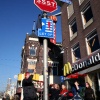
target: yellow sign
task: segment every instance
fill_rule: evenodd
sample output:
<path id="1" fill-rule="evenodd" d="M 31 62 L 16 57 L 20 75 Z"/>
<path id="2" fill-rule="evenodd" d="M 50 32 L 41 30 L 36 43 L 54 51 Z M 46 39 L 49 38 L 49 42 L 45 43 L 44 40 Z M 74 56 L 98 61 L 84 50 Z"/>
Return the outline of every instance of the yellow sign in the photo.
<path id="1" fill-rule="evenodd" d="M 70 63 L 68 61 L 68 63 L 64 65 L 63 73 L 65 77 L 67 75 L 65 74 L 70 74 L 72 72 L 72 68 Z"/>
<path id="2" fill-rule="evenodd" d="M 25 74 L 18 74 L 18 81 L 22 81 L 25 77 Z M 37 74 L 34 74 L 33 76 L 33 80 L 39 81 L 39 76 L 41 75 Z"/>
<path id="3" fill-rule="evenodd" d="M 34 74 L 33 76 L 33 80 L 39 81 L 39 76 L 41 75 L 37 74 Z"/>

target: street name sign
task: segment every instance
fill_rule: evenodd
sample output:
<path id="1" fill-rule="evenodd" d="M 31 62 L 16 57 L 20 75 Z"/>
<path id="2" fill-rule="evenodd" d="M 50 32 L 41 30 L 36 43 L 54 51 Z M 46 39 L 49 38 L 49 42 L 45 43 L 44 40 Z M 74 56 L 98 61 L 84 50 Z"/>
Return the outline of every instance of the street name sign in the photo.
<path id="1" fill-rule="evenodd" d="M 53 38 L 54 38 L 54 27 L 53 20 L 44 18 L 42 18 L 42 28 L 40 29 L 38 29 L 38 36 L 40 37 Z"/>
<path id="2" fill-rule="evenodd" d="M 56 10 L 57 10 L 57 2 L 54 0 L 34 0 L 34 4 L 41 10 L 43 11 L 52 13 L 53 12 Z"/>

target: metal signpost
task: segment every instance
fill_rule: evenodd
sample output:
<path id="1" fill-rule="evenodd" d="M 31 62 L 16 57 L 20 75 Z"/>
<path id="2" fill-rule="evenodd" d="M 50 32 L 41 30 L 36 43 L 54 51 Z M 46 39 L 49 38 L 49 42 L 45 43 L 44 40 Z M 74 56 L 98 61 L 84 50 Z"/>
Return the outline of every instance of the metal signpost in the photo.
<path id="1" fill-rule="evenodd" d="M 43 97 L 44 99 L 42 100 L 48 100 L 48 63 L 47 65 L 48 51 L 47 53 L 48 49 L 47 51 L 48 43 L 46 38 L 53 38 L 54 36 L 54 32 L 52 31 L 54 31 L 53 27 L 54 29 L 53 22 L 53 21 L 49 19 L 46 18 L 46 13 L 43 14 L 44 18 L 42 18 L 42 29 L 38 29 L 38 36 L 41 37 L 45 37 L 43 40 L 43 46 L 44 50 L 43 57 L 44 67 L 43 71 L 44 75 L 43 74 L 44 86 L 44 93 Z"/>
<path id="2" fill-rule="evenodd" d="M 44 50 L 43 57 L 44 69 L 43 70 L 44 76 L 43 74 L 44 86 L 43 100 L 48 100 L 48 66 L 47 62 L 48 56 L 47 47 L 48 49 L 48 43 L 46 38 L 54 38 L 54 32 L 52 31 L 54 31 L 53 27 L 54 29 L 53 22 L 53 21 L 49 19 L 46 18 L 47 14 L 46 12 L 49 12 L 50 12 L 50 13 L 55 11 L 56 9 L 57 11 L 57 2 L 54 0 L 34 0 L 34 3 L 40 10 L 45 11 L 43 14 L 42 24 L 42 28 L 40 29 L 38 29 L 38 37 L 43 37 L 44 38 L 43 41 L 43 46 Z"/>

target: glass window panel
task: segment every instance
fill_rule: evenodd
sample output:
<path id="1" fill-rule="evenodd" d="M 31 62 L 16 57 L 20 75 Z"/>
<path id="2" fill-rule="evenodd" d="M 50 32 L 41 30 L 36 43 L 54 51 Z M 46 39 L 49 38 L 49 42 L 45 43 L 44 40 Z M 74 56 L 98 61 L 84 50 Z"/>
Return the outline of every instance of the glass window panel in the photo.
<path id="1" fill-rule="evenodd" d="M 57 67 L 53 67 L 53 75 L 57 75 Z"/>
<path id="2" fill-rule="evenodd" d="M 30 54 L 31 56 L 35 56 L 36 54 L 36 49 L 33 47 L 31 47 L 30 50 Z"/>
<path id="3" fill-rule="evenodd" d="M 77 26 L 76 22 L 75 22 L 72 27 L 71 30 L 72 28 L 73 33 L 77 32 Z"/>
<path id="4" fill-rule="evenodd" d="M 84 13 L 84 17 L 87 23 L 92 17 L 93 19 L 93 16 L 92 11 L 90 6 L 89 9 Z"/>
<path id="5" fill-rule="evenodd" d="M 97 33 L 97 31 L 95 30 L 91 32 L 87 37 L 87 42 L 88 46 L 87 51 L 88 49 L 88 54 L 90 54 L 90 53 L 95 51 L 99 49 L 100 47 L 99 41 Z"/>
<path id="6" fill-rule="evenodd" d="M 79 44 L 79 43 L 75 45 L 72 49 L 72 54 L 73 62 L 77 61 L 77 60 L 81 59 L 80 49 Z"/>

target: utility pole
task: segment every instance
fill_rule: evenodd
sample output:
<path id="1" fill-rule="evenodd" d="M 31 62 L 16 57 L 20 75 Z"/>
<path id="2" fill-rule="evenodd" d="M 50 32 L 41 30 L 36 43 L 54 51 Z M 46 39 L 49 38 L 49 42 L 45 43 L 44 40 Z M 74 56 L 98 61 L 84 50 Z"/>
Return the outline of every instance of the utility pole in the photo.
<path id="1" fill-rule="evenodd" d="M 43 100 L 48 100 L 48 65 L 47 64 L 48 52 L 47 53 L 48 42 L 46 38 L 44 38 L 43 41 L 43 49 L 44 47 L 43 51 L 44 49 L 43 56 L 43 64 L 44 62 L 43 75 L 44 85 L 44 89 Z M 43 18 L 46 18 L 47 14 L 46 12 L 43 12 Z"/>

